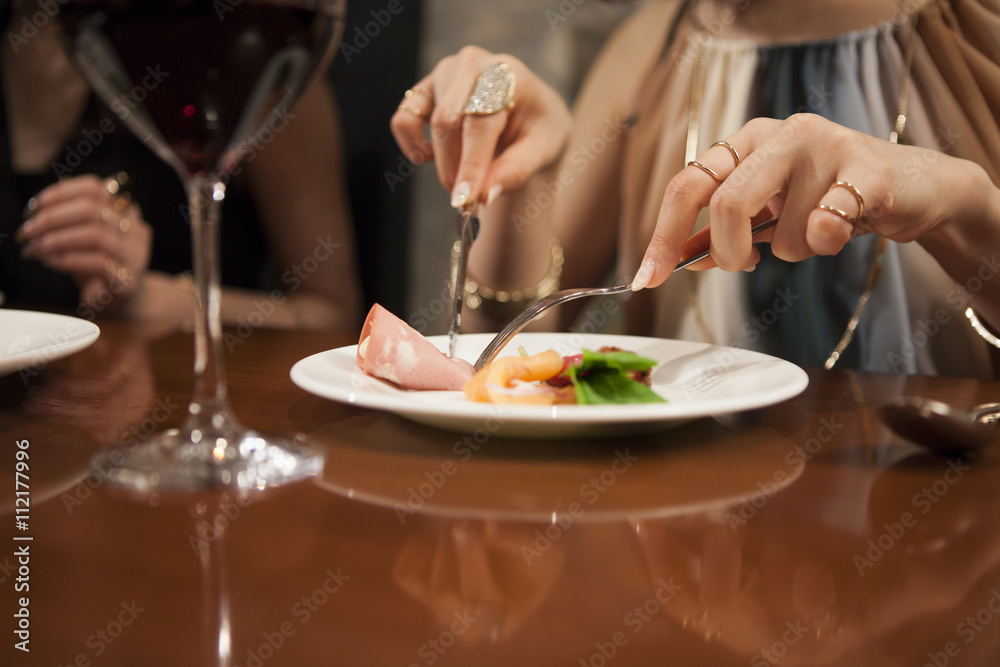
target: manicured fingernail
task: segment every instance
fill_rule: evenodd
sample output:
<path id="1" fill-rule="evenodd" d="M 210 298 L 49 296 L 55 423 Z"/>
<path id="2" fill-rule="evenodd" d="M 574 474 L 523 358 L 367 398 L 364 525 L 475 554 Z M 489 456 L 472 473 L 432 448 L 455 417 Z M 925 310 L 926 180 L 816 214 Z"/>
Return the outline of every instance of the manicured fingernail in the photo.
<path id="1" fill-rule="evenodd" d="M 492 186 L 488 191 L 486 201 L 486 206 L 491 205 L 502 193 L 502 185 L 498 183 Z"/>
<path id="2" fill-rule="evenodd" d="M 471 190 L 471 184 L 465 180 L 456 185 L 452 193 L 451 206 L 458 209 L 462 208 L 466 203 L 469 197 Z"/>
<path id="3" fill-rule="evenodd" d="M 20 243 L 23 243 L 28 237 L 30 231 L 33 224 L 30 220 L 21 225 L 15 232 L 15 240 Z"/>
<path id="4" fill-rule="evenodd" d="M 22 219 L 27 220 L 32 217 L 39 207 L 39 203 L 37 197 L 31 197 L 26 204 L 22 212 Z"/>
<path id="5" fill-rule="evenodd" d="M 656 266 L 655 262 L 652 260 L 645 260 L 639 269 L 632 281 L 631 286 L 632 291 L 638 291 L 646 287 L 649 283 L 654 273 Z"/>
<path id="6" fill-rule="evenodd" d="M 757 265 L 756 263 L 755 263 L 744 268 L 743 271 L 746 272 L 752 272 L 756 269 Z"/>

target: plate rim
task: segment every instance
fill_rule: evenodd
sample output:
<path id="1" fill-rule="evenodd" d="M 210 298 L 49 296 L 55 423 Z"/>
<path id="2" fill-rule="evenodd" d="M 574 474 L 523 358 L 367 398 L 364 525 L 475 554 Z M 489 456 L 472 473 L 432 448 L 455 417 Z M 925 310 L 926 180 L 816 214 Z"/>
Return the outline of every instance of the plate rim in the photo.
<path id="1" fill-rule="evenodd" d="M 80 333 L 72 334 L 69 339 L 50 343 L 10 356 L 0 348 L 0 376 L 5 375 L 44 363 L 47 363 L 70 356 L 87 348 L 97 340 L 101 333 L 100 327 L 92 321 L 75 316 L 45 311 L 0 308 L 0 321 L 12 315 L 17 318 L 46 321 L 52 321 L 53 327 L 48 331 L 49 335 L 60 323 L 65 326 L 69 325 L 82 327 Z M 12 326 L 25 326 L 16 322 Z M 4 321 L 4 326 L 11 326 L 8 322 Z"/>

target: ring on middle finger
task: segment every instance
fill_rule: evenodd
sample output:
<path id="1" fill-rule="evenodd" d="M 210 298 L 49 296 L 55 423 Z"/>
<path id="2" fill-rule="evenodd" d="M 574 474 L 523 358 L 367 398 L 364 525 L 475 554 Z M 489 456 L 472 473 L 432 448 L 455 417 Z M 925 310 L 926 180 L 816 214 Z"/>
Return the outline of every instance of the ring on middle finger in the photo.
<path id="1" fill-rule="evenodd" d="M 710 148 L 712 147 L 719 146 L 726 148 L 731 154 L 734 159 L 736 168 L 741 164 L 741 158 L 738 151 L 733 145 L 728 142 L 724 140 L 720 140 L 713 143 Z"/>
<path id="2" fill-rule="evenodd" d="M 857 215 L 853 216 L 842 209 L 825 203 L 819 203 L 816 208 L 832 213 L 843 219 L 853 225 L 865 215 L 866 209 L 864 198 L 858 188 L 848 181 L 838 180 L 828 189 L 828 193 L 836 188 L 841 187 L 849 190 L 856 200 L 859 209 Z"/>
<path id="3" fill-rule="evenodd" d="M 491 115 L 506 109 L 512 109 L 514 105 L 515 76 L 508 63 L 496 63 L 486 68 L 477 78 L 463 111 L 464 115 Z"/>
<path id="4" fill-rule="evenodd" d="M 124 281 L 128 279 L 129 274 L 127 269 L 113 259 L 110 258 L 105 261 L 105 270 L 108 277 L 113 280 L 116 279 L 122 281 Z"/>
<path id="5" fill-rule="evenodd" d="M 127 233 L 131 227 L 131 220 L 120 212 L 122 210 L 114 210 L 109 207 L 104 207 L 101 211 L 101 216 L 102 220 L 123 234 Z"/>
<path id="6" fill-rule="evenodd" d="M 102 208 L 101 218 L 111 226 L 116 227 L 120 233 L 125 234 L 131 227 L 131 222 L 122 212 L 131 204 L 131 194 L 125 189 L 130 180 L 127 172 L 121 171 L 116 174 L 103 180 L 103 184 L 111 198 L 110 206 Z"/>

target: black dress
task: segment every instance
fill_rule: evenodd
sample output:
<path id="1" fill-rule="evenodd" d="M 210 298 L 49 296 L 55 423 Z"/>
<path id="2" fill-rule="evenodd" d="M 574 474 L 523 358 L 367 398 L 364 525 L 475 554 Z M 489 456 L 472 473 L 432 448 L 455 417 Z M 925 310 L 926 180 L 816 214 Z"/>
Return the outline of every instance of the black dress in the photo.
<path id="1" fill-rule="evenodd" d="M 0 126 L 4 130 L 0 139 L 0 290 L 6 297 L 5 307 L 71 311 L 79 304 L 79 290 L 73 279 L 65 274 L 50 270 L 34 260 L 22 258 L 13 234 L 23 222 L 22 212 L 29 198 L 46 186 L 62 178 L 90 174 L 105 178 L 121 171 L 128 172 L 130 192 L 154 232 L 149 269 L 173 274 L 191 270 L 191 234 L 185 211 L 186 198 L 178 175 L 141 143 L 109 108 L 92 95 L 74 136 L 57 155 L 47 170 L 33 174 L 16 174 L 12 171 L 5 88 L 0 97 Z M 221 276 L 223 285 L 253 289 L 267 288 L 270 281 L 268 247 L 253 202 L 235 178 L 227 188 L 221 219 Z M 2 26 L 6 27 L 10 4 L 4 1 Z"/>

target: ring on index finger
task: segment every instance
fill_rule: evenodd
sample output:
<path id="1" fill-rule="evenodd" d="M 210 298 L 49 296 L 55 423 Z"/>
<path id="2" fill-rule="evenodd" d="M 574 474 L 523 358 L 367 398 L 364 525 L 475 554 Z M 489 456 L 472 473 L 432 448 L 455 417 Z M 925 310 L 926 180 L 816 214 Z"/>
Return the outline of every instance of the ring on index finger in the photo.
<path id="1" fill-rule="evenodd" d="M 699 161 L 692 160 L 687 163 L 687 166 L 693 166 L 701 170 L 706 173 L 719 183 L 724 182 L 724 178 L 715 170 Z M 735 162 L 735 167 L 739 167 L 741 163 L 741 157 L 737 149 L 730 143 L 724 140 L 719 140 L 710 145 L 710 149 L 719 146 L 726 148 L 732 156 Z"/>
<path id="2" fill-rule="evenodd" d="M 433 93 L 428 89 L 422 86 L 414 86 L 414 87 L 404 92 L 404 98 L 408 99 L 416 95 L 421 95 L 433 103 Z"/>
<path id="3" fill-rule="evenodd" d="M 431 91 L 421 86 L 415 86 L 405 91 L 403 99 L 397 108 L 398 109 L 416 117 L 422 117 L 426 112 L 419 107 L 407 103 L 408 100 L 413 100 L 414 96 L 418 95 L 427 99 L 433 108 L 433 95 Z"/>
<path id="4" fill-rule="evenodd" d="M 515 76 L 508 63 L 496 63 L 488 67 L 477 78 L 463 111 L 464 115 L 488 115 L 497 113 L 505 109 L 511 109 L 514 105 L 513 97 L 515 88 Z"/>
<path id="5" fill-rule="evenodd" d="M 687 166 L 693 166 L 703 171 L 709 175 L 718 182 L 722 183 L 724 179 L 715 171 L 709 167 L 697 161 L 692 160 L 687 163 Z"/>

